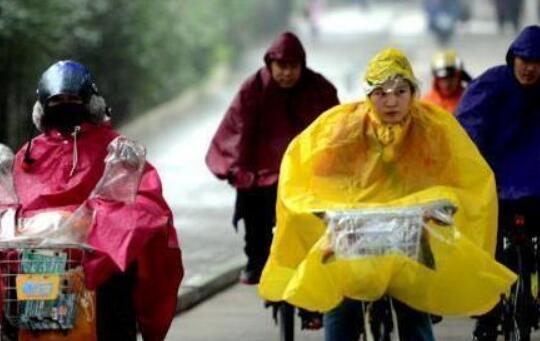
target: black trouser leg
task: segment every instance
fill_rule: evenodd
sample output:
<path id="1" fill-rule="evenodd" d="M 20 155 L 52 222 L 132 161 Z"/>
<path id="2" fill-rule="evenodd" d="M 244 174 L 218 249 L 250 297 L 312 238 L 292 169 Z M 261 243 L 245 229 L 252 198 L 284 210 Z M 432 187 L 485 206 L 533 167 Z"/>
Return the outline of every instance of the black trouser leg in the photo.
<path id="1" fill-rule="evenodd" d="M 268 257 L 270 247 L 272 240 L 272 230 L 275 224 L 275 211 L 277 187 L 273 186 L 265 187 L 241 191 L 238 191 L 237 202 L 242 203 L 236 207 L 241 210 L 245 228 L 245 246 L 244 250 L 248 259 L 247 270 L 261 271 Z"/>
<path id="2" fill-rule="evenodd" d="M 135 266 L 131 266 L 125 273 L 120 273 L 115 275 L 100 287 L 97 291 L 97 333 L 99 341 L 136 341 L 136 318 L 132 298 L 132 294 L 136 270 Z"/>

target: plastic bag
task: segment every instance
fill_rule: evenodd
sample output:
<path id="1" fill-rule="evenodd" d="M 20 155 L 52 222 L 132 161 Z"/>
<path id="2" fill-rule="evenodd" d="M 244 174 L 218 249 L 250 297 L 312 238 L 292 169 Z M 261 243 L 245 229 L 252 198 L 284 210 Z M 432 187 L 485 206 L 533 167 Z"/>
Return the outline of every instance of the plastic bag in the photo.
<path id="1" fill-rule="evenodd" d="M 109 152 L 105 160 L 106 165 L 104 173 L 89 198 L 99 198 L 128 203 L 134 203 L 146 160 L 146 151 L 144 146 L 123 136 L 120 136 L 113 140 L 108 147 Z"/>
<path id="2" fill-rule="evenodd" d="M 7 219 L 2 218 L 9 213 L 0 211 L 0 246 L 7 247 L 11 244 L 16 247 L 24 243 L 36 247 L 52 246 L 57 245 L 76 245 L 85 246 L 87 235 L 92 225 L 95 213 L 88 201 L 95 199 L 102 199 L 130 204 L 134 202 L 145 165 L 145 148 L 141 145 L 120 135 L 109 144 L 104 173 L 87 200 L 74 212 L 55 210 L 40 212 L 30 217 L 19 219 L 16 227 Z M 11 168 L 13 153 L 6 147 L 0 146 L 0 190 L 7 194 L 4 201 L 10 205 L 16 205 L 17 199 L 14 189 Z M 5 206 L 9 209 L 13 206 Z"/>
<path id="3" fill-rule="evenodd" d="M 327 258 L 334 256 L 340 259 L 347 259 L 394 254 L 400 254 L 419 262 L 431 268 L 435 266 L 427 235 L 429 228 L 428 221 L 435 221 L 440 225 L 453 225 L 452 215 L 457 210 L 450 202 L 442 201 L 427 205 L 412 207 L 402 208 L 329 211 L 322 214 L 327 225 L 329 243 L 324 253 Z M 452 244 L 453 240 L 443 240 L 447 243 Z M 440 235 L 442 239 L 447 239 L 449 237 Z M 432 231 L 432 235 L 438 235 Z"/>

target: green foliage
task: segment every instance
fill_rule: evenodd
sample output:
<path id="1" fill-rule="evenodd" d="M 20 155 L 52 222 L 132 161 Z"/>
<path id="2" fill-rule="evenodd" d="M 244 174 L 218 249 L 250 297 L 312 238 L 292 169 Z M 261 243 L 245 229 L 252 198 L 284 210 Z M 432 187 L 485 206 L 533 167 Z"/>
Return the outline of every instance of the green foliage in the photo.
<path id="1" fill-rule="evenodd" d="M 89 66 L 96 78 L 97 84 L 113 109 L 113 120 L 122 121 L 131 118 L 134 114 L 173 97 L 184 89 L 200 82 L 217 63 L 229 61 L 238 55 L 247 44 L 263 34 L 272 34 L 287 22 L 291 0 L 268 1 L 264 0 L 9 0 L 0 0 L 0 119 L 0 140 L 16 144 L 26 137 L 30 108 L 35 99 L 35 89 L 39 76 L 47 66 L 60 59 L 71 59 L 79 61 Z"/>

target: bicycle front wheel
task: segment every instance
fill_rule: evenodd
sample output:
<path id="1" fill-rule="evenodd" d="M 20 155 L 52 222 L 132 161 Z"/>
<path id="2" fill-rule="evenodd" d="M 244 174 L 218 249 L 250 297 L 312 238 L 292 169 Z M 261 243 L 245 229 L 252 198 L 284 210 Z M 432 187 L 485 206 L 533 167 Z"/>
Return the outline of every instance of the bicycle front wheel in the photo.
<path id="1" fill-rule="evenodd" d="M 284 302 L 280 304 L 278 314 L 278 321 L 280 332 L 280 341 L 294 341 L 294 317 L 295 307 L 287 303 Z"/>

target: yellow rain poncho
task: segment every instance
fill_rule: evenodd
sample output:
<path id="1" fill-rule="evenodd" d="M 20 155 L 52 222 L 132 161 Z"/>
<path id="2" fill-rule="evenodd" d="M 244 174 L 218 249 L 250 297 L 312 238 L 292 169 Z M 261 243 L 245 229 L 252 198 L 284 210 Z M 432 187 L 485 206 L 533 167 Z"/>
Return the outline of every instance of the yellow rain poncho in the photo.
<path id="1" fill-rule="evenodd" d="M 339 304 L 344 297 L 371 301 L 388 294 L 416 309 L 442 315 L 454 314 L 467 315 L 484 313 L 493 307 L 515 280 L 515 275 L 493 259 L 496 237 L 497 203 L 493 173 L 457 121 L 448 113 L 434 106 L 414 100 L 407 120 L 399 124 L 387 125 L 381 122 L 369 101 L 336 106 L 325 113 L 291 143 L 282 161 L 277 204 L 277 225 L 269 259 L 262 274 L 259 291 L 264 298 L 273 301 L 285 300 L 297 306 L 316 311 L 327 311 Z M 428 266 L 399 253 L 348 259 L 339 258 L 324 260 L 329 239 L 325 223 L 311 212 L 323 210 L 387 207 L 398 208 L 434 202 L 446 199 L 457 208 L 453 226 L 443 228 L 430 222 L 427 227 L 427 238 L 435 266 Z M 397 75 L 415 83 L 415 78 L 405 57 L 397 50 L 386 50 L 371 61 L 366 74 L 366 85 L 374 86 Z"/>

